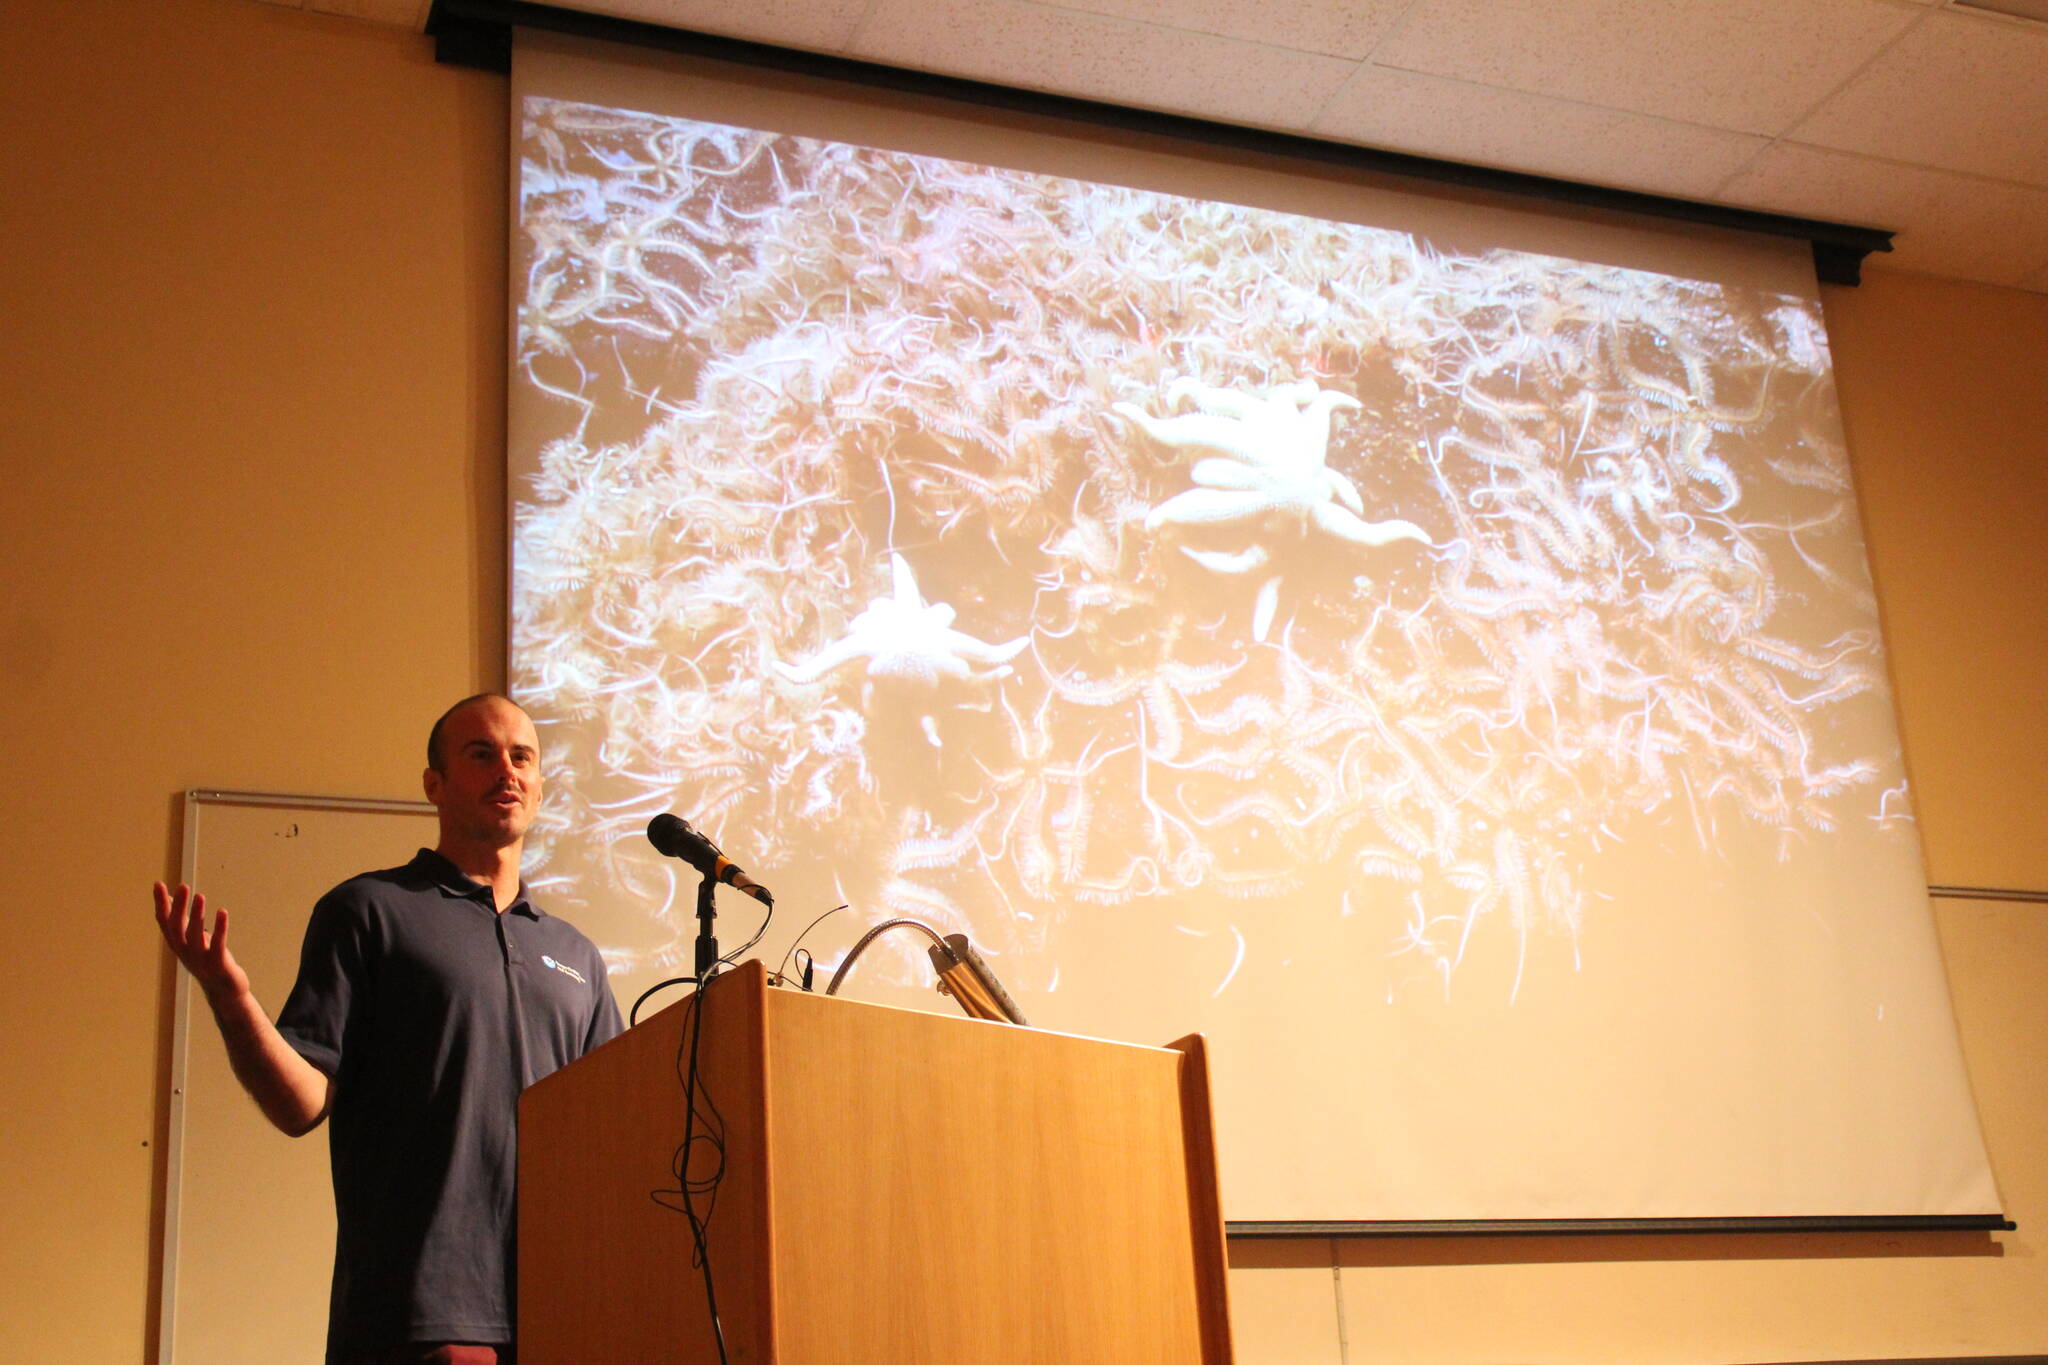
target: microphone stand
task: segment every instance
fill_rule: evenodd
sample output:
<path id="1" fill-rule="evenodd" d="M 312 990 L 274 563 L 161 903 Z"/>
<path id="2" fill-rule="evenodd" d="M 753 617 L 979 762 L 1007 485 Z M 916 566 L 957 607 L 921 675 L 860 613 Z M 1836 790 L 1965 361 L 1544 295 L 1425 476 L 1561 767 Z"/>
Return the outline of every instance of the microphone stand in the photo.
<path id="1" fill-rule="evenodd" d="M 702 990 L 717 973 L 719 957 L 713 925 L 716 915 L 714 906 L 715 878 L 708 873 L 702 873 L 698 890 L 696 913 L 699 925 L 699 932 L 695 941 L 695 972 L 698 989 Z"/>
<path id="2" fill-rule="evenodd" d="M 700 869 L 700 883 L 698 888 L 696 914 L 700 930 L 695 941 L 694 976 L 669 978 L 644 991 L 634 1003 L 628 1016 L 629 1025 L 636 1023 L 641 1006 L 659 991 L 671 986 L 694 983 L 700 992 L 718 972 L 720 959 L 713 923 L 716 917 L 714 895 L 717 882 L 714 875 Z"/>

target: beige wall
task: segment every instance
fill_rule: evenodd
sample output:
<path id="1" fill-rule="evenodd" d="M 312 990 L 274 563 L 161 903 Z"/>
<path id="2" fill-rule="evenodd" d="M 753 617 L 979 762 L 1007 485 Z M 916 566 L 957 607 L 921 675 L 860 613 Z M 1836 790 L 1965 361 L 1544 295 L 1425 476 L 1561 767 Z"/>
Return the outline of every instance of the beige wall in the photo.
<path id="1" fill-rule="evenodd" d="M 169 979 L 145 911 L 149 881 L 177 871 L 178 794 L 189 785 L 417 797 L 421 717 L 501 673 L 504 84 L 498 78 L 434 67 L 426 41 L 396 31 L 227 0 L 4 0 L 0 49 L 6 177 L 0 191 L 0 430 L 6 477 L 0 488 L 0 695 L 5 697 L 7 774 L 0 877 L 11 892 L 0 1036 L 0 1360 L 140 1363 L 148 1334 Z"/>
<path id="2" fill-rule="evenodd" d="M 2048 727 L 2040 699 L 2048 678 L 2048 579 L 2041 517 L 2048 512 L 2048 296 L 1873 272 L 1864 288 L 1828 292 L 1827 315 L 1836 348 L 1843 404 L 1932 883 L 2048 889 Z"/>
<path id="3" fill-rule="evenodd" d="M 423 38 L 234 0 L 0 0 L 0 86 L 8 173 L 0 192 L 0 452 L 0 655 L 9 761 L 0 864 L 11 897 L 0 1014 L 0 1362 L 143 1362 L 149 1347 L 170 976 L 145 914 L 147 882 L 176 869 L 177 795 L 189 785 L 412 796 L 421 720 L 449 696 L 498 681 L 503 643 L 501 409 L 505 85 L 496 77 L 435 67 Z M 2022 1230 L 2004 1237 L 1476 1240 L 1239 1248 L 1236 1282 L 1243 1360 L 1338 1362 L 1340 1320 L 1351 1362 L 1723 1362 L 2048 1350 L 2048 1284 L 2034 1224 L 2048 1215 L 2040 1075 L 2048 1021 L 2030 986 L 2048 975 L 2048 910 L 1952 903 L 1941 914 L 1962 1025 L 2002 1187 Z M 2048 507 L 2048 299 L 1882 275 L 1828 300 L 1915 782 L 1936 881 L 2044 887 L 2048 749 L 2027 694 L 2048 676 L 2034 516 Z"/>

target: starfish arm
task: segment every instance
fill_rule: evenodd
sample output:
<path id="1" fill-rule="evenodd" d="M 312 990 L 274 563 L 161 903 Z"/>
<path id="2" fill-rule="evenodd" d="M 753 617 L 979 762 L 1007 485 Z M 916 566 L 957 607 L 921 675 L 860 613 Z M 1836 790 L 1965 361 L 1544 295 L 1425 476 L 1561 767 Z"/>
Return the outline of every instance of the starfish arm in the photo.
<path id="1" fill-rule="evenodd" d="M 953 652 L 970 661 L 983 664 L 1005 664 L 1021 652 L 1029 643 L 1029 636 L 1021 636 L 1005 642 L 997 643 L 986 642 L 959 632 L 949 632 L 945 643 Z"/>
<path id="2" fill-rule="evenodd" d="M 1207 385 L 1189 376 L 1183 376 L 1172 381 L 1167 387 L 1165 397 L 1169 407 L 1184 397 L 1192 397 L 1201 410 L 1229 418 L 1246 419 L 1263 414 L 1267 406 L 1266 400 Z"/>
<path id="3" fill-rule="evenodd" d="M 776 671 L 789 681 L 802 684 L 813 683 L 866 652 L 859 645 L 855 637 L 850 636 L 821 650 L 806 663 L 794 665 L 778 659 L 773 661 Z"/>
<path id="4" fill-rule="evenodd" d="M 1292 453 L 1306 467 L 1320 468 L 1326 460 L 1334 410 L 1341 407 L 1355 409 L 1363 407 L 1359 401 L 1338 391 L 1325 390 L 1317 394 L 1312 402 L 1298 414 L 1298 432 L 1296 448 Z"/>
<path id="5" fill-rule="evenodd" d="M 1154 419 L 1137 404 L 1127 401 L 1119 401 L 1111 404 L 1110 411 L 1150 433 Z"/>
<path id="6" fill-rule="evenodd" d="M 1111 411 L 1136 425 L 1147 435 L 1162 445 L 1177 447 L 1186 443 L 1184 439 L 1177 438 L 1171 425 L 1175 418 L 1155 418 L 1137 405 L 1129 402 L 1119 402 L 1112 405 Z"/>
<path id="7" fill-rule="evenodd" d="M 1224 452 L 1249 464 L 1265 463 L 1267 457 L 1263 452 L 1268 443 L 1254 426 L 1241 420 L 1204 413 L 1183 414 L 1163 419 L 1154 419 L 1130 412 L 1130 417 L 1156 441 L 1173 448 L 1204 447 Z"/>
<path id="8" fill-rule="evenodd" d="M 1281 577 L 1276 575 L 1261 585 L 1255 601 L 1252 629 L 1253 640 L 1263 642 L 1267 637 L 1278 606 Z"/>
<path id="9" fill-rule="evenodd" d="M 926 604 L 921 594 L 914 574 L 907 562 L 901 554 L 892 552 L 891 557 L 893 596 L 897 602 L 914 607 L 921 607 Z"/>
<path id="10" fill-rule="evenodd" d="M 1364 510 L 1363 499 L 1355 485 L 1346 475 L 1335 469 L 1325 469 L 1325 479 L 1337 496 L 1353 513 L 1362 514 Z"/>
<path id="11" fill-rule="evenodd" d="M 1151 510 L 1145 521 L 1145 527 L 1149 532 L 1168 522 L 1180 524 L 1209 524 L 1240 520 L 1256 514 L 1269 505 L 1269 499 L 1255 492 L 1197 488 L 1178 494 Z"/>
<path id="12" fill-rule="evenodd" d="M 1254 544 L 1245 550 L 1234 552 L 1200 550 L 1186 546 L 1180 546 L 1183 553 L 1202 566 L 1216 572 L 1230 574 L 1241 574 L 1263 566 L 1269 561 L 1270 555 L 1263 545 Z"/>
<path id="13" fill-rule="evenodd" d="M 1343 508 L 1327 502 L 1315 507 L 1312 516 L 1320 528 L 1349 542 L 1372 547 L 1382 546 L 1398 540 L 1415 540 L 1427 545 L 1435 544 L 1427 532 L 1410 522 L 1398 519 L 1375 522 L 1366 522 Z"/>
<path id="14" fill-rule="evenodd" d="M 1262 487 L 1264 482 L 1260 471 L 1236 460 L 1220 457 L 1208 457 L 1197 461 L 1190 471 L 1191 480 L 1198 485 L 1215 489 L 1250 490 Z"/>

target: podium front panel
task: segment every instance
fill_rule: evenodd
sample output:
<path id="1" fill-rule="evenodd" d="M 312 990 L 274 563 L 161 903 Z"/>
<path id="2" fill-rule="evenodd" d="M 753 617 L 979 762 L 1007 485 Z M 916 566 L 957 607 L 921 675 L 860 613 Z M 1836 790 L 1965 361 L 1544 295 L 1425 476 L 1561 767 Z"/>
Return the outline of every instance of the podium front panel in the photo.
<path id="1" fill-rule="evenodd" d="M 529 1090 L 521 1103 L 520 1346 L 522 1365 L 694 1365 L 719 1359 L 688 1221 L 675 1210 L 691 1032 L 698 1018 L 699 1133 L 715 1118 L 720 1144 L 694 1144 L 691 1178 L 720 1173 L 706 1231 L 720 1320 L 731 1365 L 1228 1365 L 1221 1231 L 1208 1131 L 1199 1052 L 1108 1042 L 768 988 L 758 964 L 748 964 Z"/>
<path id="2" fill-rule="evenodd" d="M 1187 1365 L 1201 1359 L 1176 1052 L 811 996 L 775 993 L 768 1016 L 770 1162 L 776 1313 L 784 1361 L 813 1365 L 983 1361 L 1035 1365 Z"/>

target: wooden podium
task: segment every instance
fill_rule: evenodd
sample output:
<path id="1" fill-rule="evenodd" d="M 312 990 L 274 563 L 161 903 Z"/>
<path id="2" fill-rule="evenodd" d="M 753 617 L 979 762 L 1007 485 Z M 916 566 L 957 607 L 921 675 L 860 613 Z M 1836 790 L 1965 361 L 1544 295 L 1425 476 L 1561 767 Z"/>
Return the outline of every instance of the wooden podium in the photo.
<path id="1" fill-rule="evenodd" d="M 1231 1360 L 1223 1238 L 1202 1040 L 1195 1036 L 1164 1048 L 1123 1044 L 771 988 L 759 963 L 749 963 L 526 1091 L 520 1110 L 519 1319 L 521 1365 L 694 1365 L 719 1359 L 687 1219 L 654 1197 L 675 1188 L 690 1034 L 701 1005 L 698 1113 L 712 1103 L 722 1123 L 724 1164 L 706 1234 L 729 1361 L 746 1365 L 1226 1365 Z M 717 1153 L 699 1140 L 689 1167 L 693 1181 L 713 1173 Z"/>

